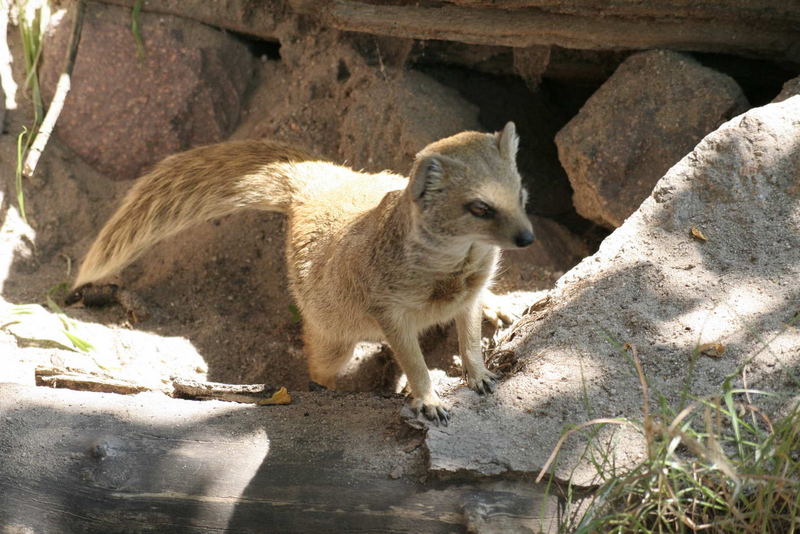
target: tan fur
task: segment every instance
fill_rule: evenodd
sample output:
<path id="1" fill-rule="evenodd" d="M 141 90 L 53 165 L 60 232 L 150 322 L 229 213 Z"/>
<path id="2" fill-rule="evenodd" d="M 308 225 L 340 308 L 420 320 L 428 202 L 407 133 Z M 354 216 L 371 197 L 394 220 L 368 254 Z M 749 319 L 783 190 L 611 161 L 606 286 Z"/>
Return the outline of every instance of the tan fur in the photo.
<path id="1" fill-rule="evenodd" d="M 137 182 L 94 242 L 77 276 L 76 287 L 99 280 L 123 268 L 149 246 L 194 224 L 245 208 L 286 212 L 288 219 L 286 255 L 291 289 L 304 319 L 304 339 L 312 380 L 333 388 L 338 370 L 350 359 L 355 343 L 366 340 L 388 340 L 409 382 L 416 409 L 422 409 L 428 417 L 446 422 L 447 415 L 433 387 L 417 340 L 420 333 L 430 326 L 455 319 L 469 386 L 481 392 L 493 389 L 495 376 L 485 368 L 480 349 L 481 296 L 493 277 L 500 247 L 510 248 L 532 229 L 523 209 L 524 197 L 515 163 L 517 140 L 512 122 L 499 134 L 465 132 L 431 144 L 417 155 L 410 179 L 387 172 L 370 175 L 312 158 L 296 149 L 268 141 L 240 141 L 199 148 L 167 158 Z M 477 199 L 494 207 L 494 218 L 488 219 L 472 215 L 465 206 Z"/>

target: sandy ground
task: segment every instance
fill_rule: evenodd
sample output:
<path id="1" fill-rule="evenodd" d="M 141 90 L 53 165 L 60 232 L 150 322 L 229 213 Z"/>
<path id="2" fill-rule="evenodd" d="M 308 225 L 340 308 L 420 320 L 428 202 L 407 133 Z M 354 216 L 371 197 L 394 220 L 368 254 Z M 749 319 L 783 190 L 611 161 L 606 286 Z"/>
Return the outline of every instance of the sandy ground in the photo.
<path id="1" fill-rule="evenodd" d="M 196 376 L 229 383 L 266 383 L 303 391 L 310 387 L 300 340 L 301 325 L 288 290 L 283 259 L 283 217 L 274 214 L 244 213 L 205 223 L 156 246 L 114 280 L 135 294 L 146 312 L 133 317 L 121 306 L 87 309 L 72 307 L 60 318 L 47 309 L 47 294 L 70 282 L 75 267 L 129 185 L 99 174 L 53 137 L 33 178 L 25 182 L 28 224 L 21 220 L 16 206 L 13 165 L 16 160 L 16 136 L 31 119 L 28 101 L 18 92 L 19 108 L 8 110 L 0 146 L 1 211 L 0 272 L 2 276 L 0 346 L 3 362 L 0 379 L 32 383 L 35 365 L 65 366 L 121 377 L 159 387 L 173 375 Z M 317 102 L 312 112 L 292 97 L 307 87 L 283 93 L 276 103 L 275 83 L 301 83 L 289 75 L 283 62 L 263 61 L 235 138 L 269 135 L 292 142 L 304 137 L 324 154 L 339 146 L 338 129 L 330 127 L 338 102 Z M 528 249 L 508 254 L 496 286 L 507 307 L 519 315 L 536 297 L 536 291 L 550 288 L 560 275 L 590 251 L 587 244 L 559 224 L 541 217 L 532 217 L 539 241 Z M 398 392 L 400 373 L 385 346 L 362 346 L 339 383 L 340 390 Z M 454 328 L 442 327 L 425 336 L 422 344 L 431 366 L 452 377 L 460 377 Z M 90 353 L 77 351 L 64 330 L 95 345 Z M 303 79 L 314 80 L 322 66 L 313 63 Z M 401 173 L 410 162 L 408 153 L 393 163 Z M 487 322 L 484 340 L 488 346 L 496 332 Z M 18 54 L 14 31 L 9 36 L 13 56 Z M 54 292 L 53 299 L 59 303 L 64 291 Z M 20 80 L 19 64 L 14 62 L 15 78 Z M 428 113 L 410 106 L 407 113 Z M 354 150 L 350 140 L 344 150 Z"/>

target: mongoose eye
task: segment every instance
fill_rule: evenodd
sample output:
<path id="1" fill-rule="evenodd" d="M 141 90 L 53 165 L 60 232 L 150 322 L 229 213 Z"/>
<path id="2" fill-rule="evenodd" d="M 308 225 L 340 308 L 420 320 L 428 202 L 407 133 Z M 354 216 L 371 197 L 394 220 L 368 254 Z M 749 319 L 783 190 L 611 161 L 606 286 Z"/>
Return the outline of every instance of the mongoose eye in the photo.
<path id="1" fill-rule="evenodd" d="M 495 210 L 490 206 L 484 202 L 479 200 L 475 200 L 470 202 L 465 205 L 465 209 L 472 215 L 476 217 L 486 219 L 492 219 L 495 215 Z"/>

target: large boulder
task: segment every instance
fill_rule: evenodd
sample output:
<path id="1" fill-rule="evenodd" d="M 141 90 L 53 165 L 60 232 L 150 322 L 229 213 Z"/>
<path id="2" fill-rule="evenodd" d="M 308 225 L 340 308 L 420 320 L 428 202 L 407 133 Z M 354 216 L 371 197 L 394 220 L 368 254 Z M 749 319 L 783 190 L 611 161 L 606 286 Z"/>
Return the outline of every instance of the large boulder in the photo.
<path id="1" fill-rule="evenodd" d="M 637 347 L 654 401 L 662 394 L 666 402 L 677 407 L 683 393 L 700 396 L 720 393 L 726 377 L 732 376 L 735 388 L 743 384 L 742 368 L 746 365 L 747 385 L 754 389 L 777 392 L 793 387 L 800 346 L 797 312 L 800 307 L 800 189 L 797 184 L 800 158 L 800 95 L 753 110 L 729 121 L 709 135 L 663 177 L 643 205 L 603 242 L 598 252 L 584 260 L 560 279 L 547 302 L 533 308 L 491 354 L 490 361 L 510 372 L 494 396 L 481 397 L 461 388 L 445 399 L 453 414 L 449 428 L 429 428 L 427 440 L 433 470 L 493 474 L 505 472 L 540 472 L 564 428 L 599 417 L 620 417 L 641 420 L 642 392 L 630 356 L 619 348 L 626 343 Z M 641 434 L 611 425 L 597 435 L 602 441 L 616 431 L 614 453 L 618 467 L 639 461 L 644 451 Z M 554 473 L 568 479 L 587 442 L 577 436 L 566 442 Z M 588 482 L 594 473 L 592 466 L 583 462 L 574 473 L 576 483 Z M 760 406 L 768 415 L 777 406 Z"/>
<path id="2" fill-rule="evenodd" d="M 630 56 L 586 103 L 578 114 L 556 136 L 559 156 L 574 190 L 573 201 L 578 212 L 583 216 L 609 228 L 618 227 L 650 193 L 657 180 L 704 136 L 726 120 L 744 111 L 749 106 L 741 90 L 733 79 L 703 66 L 689 57 L 669 51 L 650 51 Z"/>
<path id="3" fill-rule="evenodd" d="M 199 23 L 173 16 L 141 13 L 139 19 L 143 48 L 140 55 L 131 27 L 131 10 L 92 2 L 87 7 L 78 54 L 72 78 L 72 86 L 56 128 L 58 137 L 97 169 L 115 179 L 134 178 L 148 166 L 168 155 L 198 145 L 220 141 L 228 135 L 238 122 L 241 103 L 251 75 L 253 59 L 246 46 L 232 36 Z M 62 18 L 50 31 L 45 41 L 42 75 L 44 97 L 49 101 L 64 63 L 64 53 L 70 38 L 70 20 L 71 16 Z"/>
<path id="4" fill-rule="evenodd" d="M 390 169 L 403 173 L 409 172 L 414 155 L 429 143 L 465 130 L 482 130 L 478 117 L 478 108 L 466 101 L 454 90 L 443 85 L 424 74 L 412 70 L 403 73 L 396 78 L 378 78 L 352 93 L 352 99 L 344 108 L 340 134 L 340 155 L 355 168 L 362 168 L 374 171 Z"/>

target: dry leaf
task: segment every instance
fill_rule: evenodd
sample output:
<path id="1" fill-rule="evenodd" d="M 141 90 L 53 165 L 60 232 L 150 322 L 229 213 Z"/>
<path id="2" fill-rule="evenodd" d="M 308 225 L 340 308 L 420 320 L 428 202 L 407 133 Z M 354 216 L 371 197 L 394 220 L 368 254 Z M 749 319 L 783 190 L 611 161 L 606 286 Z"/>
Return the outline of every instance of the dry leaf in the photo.
<path id="1" fill-rule="evenodd" d="M 708 241 L 707 237 L 706 237 L 698 227 L 694 226 L 692 226 L 690 232 L 693 237 L 698 240 L 703 241 Z"/>
<path id="2" fill-rule="evenodd" d="M 706 343 L 698 346 L 698 352 L 703 355 L 715 358 L 718 358 L 722 356 L 725 350 L 724 345 L 717 343 Z"/>
<path id="3" fill-rule="evenodd" d="M 261 405 L 281 405 L 290 404 L 292 401 L 292 399 L 285 387 L 281 387 L 278 391 L 273 394 L 270 398 L 261 400 L 256 404 Z"/>

